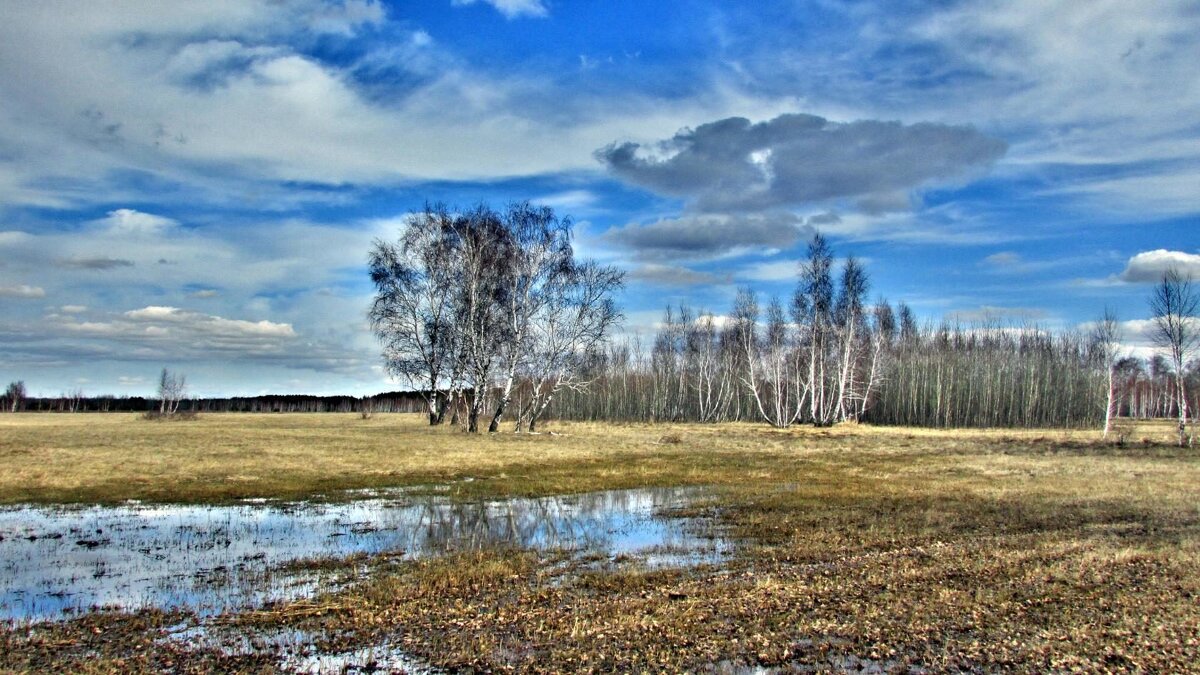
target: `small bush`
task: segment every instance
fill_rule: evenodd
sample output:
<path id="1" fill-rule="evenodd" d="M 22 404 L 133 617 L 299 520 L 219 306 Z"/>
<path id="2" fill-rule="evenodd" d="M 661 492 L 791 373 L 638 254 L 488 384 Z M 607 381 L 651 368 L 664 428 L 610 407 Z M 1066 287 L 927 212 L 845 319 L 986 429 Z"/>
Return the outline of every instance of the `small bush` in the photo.
<path id="1" fill-rule="evenodd" d="M 189 410 L 187 411 L 178 411 L 174 413 L 163 413 L 159 411 L 147 411 L 141 417 L 146 420 L 163 421 L 189 421 L 199 419 L 197 411 Z"/>

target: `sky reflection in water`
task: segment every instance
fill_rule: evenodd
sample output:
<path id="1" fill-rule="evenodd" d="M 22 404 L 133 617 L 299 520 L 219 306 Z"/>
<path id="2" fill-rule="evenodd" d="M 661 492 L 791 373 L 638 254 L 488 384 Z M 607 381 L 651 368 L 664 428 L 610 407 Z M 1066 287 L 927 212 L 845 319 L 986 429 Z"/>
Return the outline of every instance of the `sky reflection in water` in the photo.
<path id="1" fill-rule="evenodd" d="M 317 592 L 319 582 L 313 575 L 272 573 L 272 569 L 295 560 L 400 551 L 409 556 L 435 555 L 452 550 L 508 545 L 538 548 L 563 548 L 612 556 L 627 554 L 642 557 L 651 565 L 684 565 L 719 559 L 726 547 L 723 541 L 704 537 L 695 521 L 660 516 L 662 511 L 688 504 L 698 493 L 693 489 L 666 488 L 600 492 L 571 496 L 455 504 L 442 496 L 411 496 L 398 492 L 342 503 L 261 503 L 224 506 L 140 505 L 73 507 L 20 506 L 0 509 L 0 620 L 57 619 L 98 606 L 186 608 L 205 616 Z"/>

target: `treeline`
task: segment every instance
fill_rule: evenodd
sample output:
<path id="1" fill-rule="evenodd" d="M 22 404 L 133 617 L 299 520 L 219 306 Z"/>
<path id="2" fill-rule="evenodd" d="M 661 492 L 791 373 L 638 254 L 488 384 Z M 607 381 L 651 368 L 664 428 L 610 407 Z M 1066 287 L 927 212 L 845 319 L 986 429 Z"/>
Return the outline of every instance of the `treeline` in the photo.
<path id="1" fill-rule="evenodd" d="M 651 346 L 635 340 L 611 346 L 582 379 L 591 386 L 564 393 L 551 412 L 561 418 L 654 421 L 762 421 L 781 428 L 800 423 L 822 426 L 844 421 L 939 427 L 1021 427 L 1105 425 L 1116 415 L 1184 418 L 1196 405 L 1200 367 L 1195 363 L 1117 359 L 1116 321 L 1107 316 L 1092 333 L 1052 332 L 1033 326 L 944 324 L 919 326 L 908 306 L 880 300 L 869 307 L 865 300 L 870 285 L 865 271 L 852 256 L 835 276 L 832 251 L 819 234 L 810 243 L 807 259 L 798 266 L 798 285 L 788 303 L 771 297 L 763 310 L 752 290 L 742 288 L 725 318 L 681 307 L 667 310 Z"/>
<path id="2" fill-rule="evenodd" d="M 183 398 L 178 403 L 178 412 L 315 413 L 413 413 L 426 411 L 425 396 L 417 392 L 394 391 L 361 397 L 344 395 L 328 396 L 298 395 L 263 395 L 248 397 L 206 398 Z M 152 412 L 162 410 L 162 399 L 153 397 L 100 395 L 88 397 L 78 392 L 52 397 L 24 397 L 14 406 L 7 396 L 0 398 L 0 410 L 15 412 Z"/>
<path id="3" fill-rule="evenodd" d="M 1075 333 L 1057 334 L 1031 327 L 928 325 L 880 340 L 877 326 L 869 323 L 855 373 L 869 373 L 867 378 L 850 380 L 846 418 L 877 424 L 940 427 L 1098 427 L 1104 420 L 1107 395 L 1106 372 L 1088 336 Z M 776 400 L 774 382 L 757 382 L 766 391 L 757 397 L 745 381 L 747 366 L 737 346 L 736 332 L 728 325 L 718 329 L 712 314 L 694 315 L 686 308 L 673 308 L 663 320 L 667 327 L 649 349 L 635 339 L 614 344 L 589 372 L 590 388 L 563 394 L 552 408 L 553 417 L 577 420 L 713 422 L 736 421 L 774 422 L 759 410 L 759 399 Z M 1148 363 L 1132 357 L 1118 361 L 1114 390 L 1114 417 L 1171 418 L 1179 415 L 1174 376 L 1160 357 Z M 1200 363 L 1193 362 L 1185 375 L 1191 410 L 1196 410 L 1200 388 Z M 681 339 L 664 339 L 664 334 L 679 333 L 680 319 L 692 321 Z M 802 404 L 800 414 L 793 422 L 811 422 Z M 867 387 L 872 360 L 876 367 L 873 386 Z M 807 370 L 803 358 L 794 354 L 799 371 Z"/>

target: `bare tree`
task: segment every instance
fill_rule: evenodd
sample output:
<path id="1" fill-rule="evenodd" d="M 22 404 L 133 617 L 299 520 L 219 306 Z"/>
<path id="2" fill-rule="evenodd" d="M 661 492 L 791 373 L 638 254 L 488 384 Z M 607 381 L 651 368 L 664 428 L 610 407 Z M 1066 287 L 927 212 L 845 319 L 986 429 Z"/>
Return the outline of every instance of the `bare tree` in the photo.
<path id="1" fill-rule="evenodd" d="M 22 380 L 18 380 L 10 383 L 7 388 L 4 395 L 9 407 L 10 411 L 14 413 L 20 410 L 26 397 L 26 386 Z"/>
<path id="2" fill-rule="evenodd" d="M 186 377 L 181 374 L 173 373 L 164 367 L 161 372 L 158 390 L 158 395 L 160 402 L 160 408 L 159 413 L 163 415 L 172 415 L 177 412 L 180 402 L 186 394 Z"/>
<path id="3" fill-rule="evenodd" d="M 823 426 L 831 424 L 839 403 L 832 395 L 827 384 L 830 367 L 830 350 L 834 345 L 834 287 L 832 275 L 833 254 L 825 238 L 817 233 L 808 246 L 808 261 L 801 266 L 800 281 L 795 302 L 796 314 L 803 313 L 808 333 L 808 345 L 809 419 L 814 425 Z"/>
<path id="4" fill-rule="evenodd" d="M 456 261 L 457 270 L 456 328 L 463 348 L 465 379 L 470 388 L 467 404 L 467 427 L 469 432 L 477 432 L 479 417 L 491 392 L 499 347 L 506 338 L 504 315 L 504 294 L 509 286 L 505 277 L 510 271 L 509 263 L 514 255 L 512 240 L 499 215 L 486 206 L 479 206 L 465 218 L 456 219 L 455 226 L 459 244 L 459 254 Z"/>
<path id="5" fill-rule="evenodd" d="M 1200 324 L 1197 319 L 1197 312 L 1200 296 L 1192 286 L 1192 277 L 1182 275 L 1177 269 L 1169 269 L 1154 289 L 1149 302 L 1154 316 L 1153 342 L 1166 351 L 1175 376 L 1175 390 L 1178 412 L 1178 442 L 1181 447 L 1188 443 L 1186 430 L 1189 417 L 1185 373 L 1185 367 L 1200 342 Z"/>
<path id="6" fill-rule="evenodd" d="M 458 240 L 455 219 L 447 211 L 445 205 L 426 205 L 424 212 L 408 217 L 400 241 L 393 243 L 376 241 L 369 257 L 370 276 L 378 291 L 368 315 L 373 329 L 384 345 L 384 359 L 389 372 L 414 385 L 426 399 L 429 423 L 434 426 L 442 421 L 450 400 L 439 396 L 447 371 L 455 381 L 453 360 L 458 353 L 454 324 L 455 274 Z"/>
<path id="7" fill-rule="evenodd" d="M 796 370 L 795 351 L 796 346 L 782 306 L 777 297 L 772 299 L 766 311 L 766 324 L 761 331 L 759 325 L 759 306 L 752 290 L 743 287 L 736 296 L 731 320 L 741 356 L 743 385 L 753 401 L 757 413 L 764 421 L 778 428 L 787 428 L 798 418 L 802 404 L 802 394 L 795 387 Z"/>
<path id="8" fill-rule="evenodd" d="M 693 395 L 696 419 L 703 422 L 714 421 L 723 414 L 736 390 L 736 383 L 732 368 L 728 367 L 735 355 L 734 348 L 736 342 L 733 331 L 727 328 L 719 331 L 716 318 L 711 312 L 703 311 L 687 332 L 686 341 L 687 363 L 691 373 L 689 378 Z"/>
<path id="9" fill-rule="evenodd" d="M 1116 391 L 1116 374 L 1119 361 L 1118 352 L 1120 341 L 1119 323 L 1115 314 L 1111 309 L 1106 308 L 1101 319 L 1093 328 L 1091 335 L 1091 343 L 1097 362 L 1105 371 L 1106 389 L 1106 398 L 1103 433 L 1102 437 L 1107 439 L 1110 432 L 1117 402 Z"/>
<path id="10" fill-rule="evenodd" d="M 504 225 L 511 244 L 511 255 L 505 262 L 507 273 L 500 277 L 503 286 L 499 298 L 501 304 L 500 321 L 504 339 L 499 344 L 499 355 L 504 371 L 496 409 L 489 426 L 489 432 L 497 432 L 502 417 L 512 400 L 513 388 L 518 372 L 534 354 L 534 320 L 555 300 L 560 286 L 570 272 L 573 258 L 570 243 L 571 220 L 557 218 L 550 207 L 535 207 L 524 201 L 511 206 L 504 218 Z"/>
<path id="11" fill-rule="evenodd" d="M 877 302 L 871 313 L 872 325 L 871 330 L 869 363 L 863 389 L 855 417 L 859 420 L 866 414 L 881 383 L 886 361 L 890 357 L 896 337 L 897 329 L 895 315 L 889 303 L 881 298 Z"/>
<path id="12" fill-rule="evenodd" d="M 855 415 L 854 399 L 860 396 L 856 388 L 856 369 L 859 359 L 860 338 L 865 331 L 864 318 L 864 304 L 869 285 L 865 269 L 852 256 L 847 258 L 843 267 L 842 282 L 835 307 L 836 329 L 841 343 L 839 351 L 838 402 L 838 419 L 845 420 Z"/>
<path id="13" fill-rule="evenodd" d="M 591 382 L 583 376 L 622 317 L 611 296 L 623 286 L 623 273 L 615 268 L 586 261 L 563 270 L 547 283 L 544 300 L 531 318 L 532 357 L 526 361 L 524 373 L 529 381 L 531 391 L 529 399 L 518 416 L 517 429 L 524 427 L 534 432 L 538 420 L 560 390 L 585 391 Z"/>

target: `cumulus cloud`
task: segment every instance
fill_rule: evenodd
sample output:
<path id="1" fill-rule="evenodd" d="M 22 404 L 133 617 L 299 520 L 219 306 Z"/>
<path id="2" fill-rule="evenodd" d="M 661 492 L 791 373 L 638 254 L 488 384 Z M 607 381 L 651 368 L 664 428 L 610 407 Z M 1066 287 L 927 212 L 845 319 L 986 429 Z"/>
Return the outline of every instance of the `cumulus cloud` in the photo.
<path id="1" fill-rule="evenodd" d="M 647 147 L 635 142 L 614 143 L 596 152 L 596 156 L 617 177 L 660 194 L 684 198 L 696 209 L 711 211 L 796 207 L 816 203 L 852 201 L 869 210 L 894 210 L 908 206 L 907 193 L 922 186 L 950 181 L 987 168 L 1004 154 L 1007 145 L 972 128 L 930 123 L 906 124 L 871 120 L 837 123 L 814 115 L 786 114 L 758 124 L 735 116 L 681 131 L 669 139 Z"/>
<path id="2" fill-rule="evenodd" d="M 1119 277 L 1122 281 L 1137 283 L 1154 283 L 1160 281 L 1168 270 L 1174 269 L 1184 276 L 1189 275 L 1200 280 L 1200 255 L 1162 249 L 1149 251 L 1141 252 L 1130 258 L 1124 270 Z"/>
<path id="3" fill-rule="evenodd" d="M 481 1 L 493 7 L 508 19 L 512 19 L 525 16 L 530 17 L 545 17 L 549 15 L 548 9 L 542 0 L 452 0 L 452 6 L 466 6 L 475 4 Z"/>
<path id="4" fill-rule="evenodd" d="M 45 297 L 46 294 L 44 289 L 40 287 L 21 284 L 22 285 L 0 286 L 0 298 L 35 299 Z"/>
<path id="5" fill-rule="evenodd" d="M 634 223 L 612 228 L 602 235 L 600 239 L 634 250 L 639 257 L 648 259 L 680 257 L 695 259 L 711 258 L 756 248 L 780 249 L 790 247 L 804 237 L 811 236 L 812 230 L 800 217 L 787 213 L 752 214 L 738 215 L 709 213 L 685 215 L 675 218 L 665 218 L 651 223 L 641 224 Z"/>
<path id="6" fill-rule="evenodd" d="M 115 234 L 133 235 L 154 234 L 159 234 L 168 229 L 177 226 L 178 222 L 172 219 L 127 208 L 110 211 L 105 218 L 94 221 L 94 224 L 107 229 Z"/>

